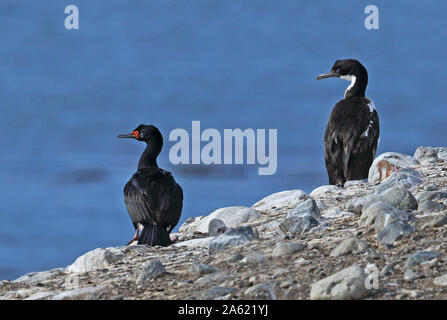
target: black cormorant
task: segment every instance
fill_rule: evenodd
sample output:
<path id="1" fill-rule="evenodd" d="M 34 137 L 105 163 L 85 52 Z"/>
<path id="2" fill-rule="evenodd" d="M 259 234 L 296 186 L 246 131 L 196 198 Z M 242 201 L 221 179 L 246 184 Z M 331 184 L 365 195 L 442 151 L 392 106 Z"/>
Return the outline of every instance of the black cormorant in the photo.
<path id="1" fill-rule="evenodd" d="M 337 60 L 329 73 L 318 76 L 317 80 L 333 77 L 340 78 L 351 82 L 345 92 L 344 99 L 337 102 L 330 115 L 324 135 L 324 151 L 326 167 L 329 178 L 329 184 L 343 186 L 347 180 L 361 180 L 368 177 L 369 169 L 375 157 L 379 136 L 379 119 L 373 101 L 365 97 L 366 88 L 368 81 L 367 69 L 358 61 L 351 58 L 344 60 Z"/>
<path id="2" fill-rule="evenodd" d="M 137 172 L 132 177 L 126 185 L 124 189 L 124 198 L 127 209 L 135 228 L 135 234 L 130 243 L 136 240 L 141 244 L 168 246 L 177 239 L 170 239 L 169 234 L 179 221 L 182 209 L 183 199 L 183 193 L 182 189 L 176 182 L 171 173 L 158 167 L 157 162 L 157 157 L 162 149 L 163 139 L 159 130 L 154 125 L 140 125 L 130 134 L 119 135 L 118 138 L 131 138 L 141 141 L 146 142 L 147 146 L 139 160 Z M 141 235 L 139 235 L 139 229 L 143 229 Z"/>

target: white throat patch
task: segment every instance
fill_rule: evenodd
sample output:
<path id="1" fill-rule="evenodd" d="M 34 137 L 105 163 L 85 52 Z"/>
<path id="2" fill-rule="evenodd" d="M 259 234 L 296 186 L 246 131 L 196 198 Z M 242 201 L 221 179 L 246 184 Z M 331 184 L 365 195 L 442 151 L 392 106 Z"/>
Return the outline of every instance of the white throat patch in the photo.
<path id="1" fill-rule="evenodd" d="M 346 95 L 349 90 L 354 86 L 356 81 L 356 77 L 353 75 L 343 75 L 339 77 L 341 78 L 339 79 L 348 80 L 346 81 L 351 81 L 350 85 L 348 87 L 345 92 L 345 97 L 346 99 Z"/>

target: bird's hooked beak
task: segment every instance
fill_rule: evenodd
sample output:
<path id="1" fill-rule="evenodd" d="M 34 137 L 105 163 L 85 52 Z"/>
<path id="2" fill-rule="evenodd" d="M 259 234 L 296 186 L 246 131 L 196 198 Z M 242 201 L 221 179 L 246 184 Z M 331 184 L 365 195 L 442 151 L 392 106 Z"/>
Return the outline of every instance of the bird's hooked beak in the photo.
<path id="1" fill-rule="evenodd" d="M 139 135 L 139 132 L 138 131 L 134 131 L 130 134 L 121 134 L 116 137 L 121 138 L 130 138 L 137 139 Z"/>
<path id="2" fill-rule="evenodd" d="M 324 74 L 318 76 L 317 79 L 318 80 L 334 77 L 340 77 L 340 73 L 332 71 L 331 72 Z"/>

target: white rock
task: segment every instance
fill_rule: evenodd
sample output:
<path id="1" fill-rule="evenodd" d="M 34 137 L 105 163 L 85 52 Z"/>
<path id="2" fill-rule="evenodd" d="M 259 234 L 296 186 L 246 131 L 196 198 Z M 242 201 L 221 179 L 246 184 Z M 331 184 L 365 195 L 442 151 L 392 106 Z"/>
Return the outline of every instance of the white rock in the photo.
<path id="1" fill-rule="evenodd" d="M 447 274 L 445 274 L 440 276 L 439 276 L 434 279 L 434 284 L 440 286 L 447 286 Z"/>
<path id="2" fill-rule="evenodd" d="M 195 218 L 187 220 L 179 229 L 180 232 L 185 233 L 191 233 L 195 232 L 208 233 L 208 229 L 210 221 L 214 219 L 218 219 L 223 221 L 228 228 L 234 228 L 240 226 L 245 223 L 255 221 L 261 217 L 260 213 L 256 210 L 248 207 L 238 206 L 234 206 L 232 207 L 228 207 L 217 209 L 207 216 L 202 216 Z"/>
<path id="3" fill-rule="evenodd" d="M 370 168 L 368 178 L 368 182 L 373 182 L 382 181 L 390 176 L 393 172 L 397 171 L 401 168 L 414 168 L 420 165 L 420 163 L 412 157 L 408 155 L 392 152 L 387 152 L 378 156 L 373 162 Z"/>
<path id="4" fill-rule="evenodd" d="M 288 207 L 295 207 L 299 203 L 308 198 L 308 195 L 304 191 L 300 190 L 287 190 L 270 195 L 255 203 L 252 207 L 253 208 L 259 211 L 269 211 L 277 208 Z"/>
<path id="5" fill-rule="evenodd" d="M 37 293 L 36 293 L 27 298 L 23 299 L 26 300 L 47 300 L 54 296 L 57 293 L 53 292 L 39 292 Z"/>
<path id="6" fill-rule="evenodd" d="M 126 247 L 111 247 L 109 248 L 100 248 L 90 251 L 76 259 L 76 261 L 71 265 L 67 267 L 67 272 L 87 272 L 92 271 L 103 268 L 112 264 L 118 261 L 124 257 L 124 253 L 128 250 Z"/>
<path id="7" fill-rule="evenodd" d="M 107 285 L 98 285 L 100 286 L 95 286 L 65 291 L 54 296 L 53 296 L 52 300 L 89 300 L 94 299 L 98 296 L 97 295 L 109 289 Z"/>
<path id="8" fill-rule="evenodd" d="M 424 147 L 420 146 L 422 147 L 417 148 L 413 157 L 422 164 L 427 164 L 434 163 L 437 161 L 438 157 L 438 152 L 437 148 L 429 147 Z"/>
<path id="9" fill-rule="evenodd" d="M 338 193 L 343 189 L 337 186 L 333 185 L 323 185 L 313 190 L 309 195 L 312 197 L 319 197 L 323 196 L 327 194 L 331 194 Z"/>
<path id="10" fill-rule="evenodd" d="M 185 246 L 191 248 L 208 248 L 210 241 L 215 237 L 205 237 L 207 238 L 202 238 L 194 239 L 178 242 L 173 244 L 173 246 L 178 247 Z"/>
<path id="11" fill-rule="evenodd" d="M 63 268 L 55 268 L 57 269 L 52 269 L 47 271 L 37 272 L 32 272 L 24 275 L 20 277 L 13 281 L 14 282 L 41 282 L 47 280 L 47 279 L 60 274 L 63 273 Z"/>
<path id="12" fill-rule="evenodd" d="M 326 300 L 332 299 L 333 300 L 362 299 L 368 295 L 368 291 L 365 286 L 365 280 L 367 276 L 363 269 L 358 266 L 353 265 L 313 284 L 311 290 L 310 299 L 315 300 L 323 299 Z"/>

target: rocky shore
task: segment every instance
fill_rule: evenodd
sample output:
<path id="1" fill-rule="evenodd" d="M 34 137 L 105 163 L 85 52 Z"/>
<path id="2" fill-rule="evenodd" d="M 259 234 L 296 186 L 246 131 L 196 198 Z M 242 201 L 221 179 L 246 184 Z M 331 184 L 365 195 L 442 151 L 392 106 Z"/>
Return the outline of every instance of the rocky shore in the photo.
<path id="1" fill-rule="evenodd" d="M 447 148 L 419 147 L 413 156 L 389 152 L 378 156 L 370 169 L 368 181 L 349 181 L 343 189 L 335 186 L 322 186 L 307 194 L 300 190 L 290 190 L 273 194 L 248 207 L 230 207 L 217 210 L 207 216 L 188 219 L 180 228 L 178 233 L 179 241 L 170 247 L 152 247 L 136 245 L 95 249 L 78 258 L 68 267 L 27 274 L 13 281 L 0 281 L 0 299 L 231 299 L 447 299 Z"/>

